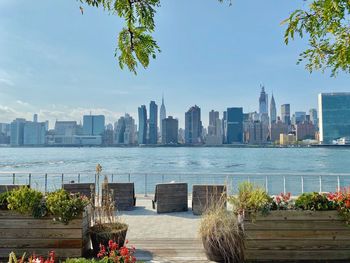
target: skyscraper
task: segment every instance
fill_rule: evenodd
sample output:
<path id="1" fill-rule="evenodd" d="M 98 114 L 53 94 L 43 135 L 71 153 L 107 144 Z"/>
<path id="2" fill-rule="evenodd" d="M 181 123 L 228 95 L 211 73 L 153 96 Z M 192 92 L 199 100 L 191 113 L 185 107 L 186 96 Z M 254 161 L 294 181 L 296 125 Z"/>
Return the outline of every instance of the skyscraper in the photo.
<path id="1" fill-rule="evenodd" d="M 209 113 L 209 122 L 208 131 L 208 135 L 216 135 L 216 131 L 217 129 L 216 127 L 217 123 L 217 119 L 219 119 L 219 112 L 217 111 L 211 110 Z"/>
<path id="2" fill-rule="evenodd" d="M 178 144 L 178 120 L 173 118 L 174 117 L 170 116 L 167 118 L 163 119 L 162 124 L 163 131 L 162 132 L 163 136 L 162 137 L 162 144 Z"/>
<path id="3" fill-rule="evenodd" d="M 295 123 L 293 123 L 294 125 L 305 122 L 306 120 L 306 112 L 298 111 L 299 112 L 295 112 Z"/>
<path id="4" fill-rule="evenodd" d="M 272 95 L 272 96 L 270 104 L 270 116 L 271 124 L 274 123 L 276 123 L 277 119 L 277 113 L 275 100 L 273 94 Z"/>
<path id="5" fill-rule="evenodd" d="M 322 93 L 318 95 L 319 116 L 319 120 L 320 142 L 326 144 L 332 144 L 336 140 L 345 137 L 350 137 L 350 92 L 342 93 Z"/>
<path id="6" fill-rule="evenodd" d="M 33 146 L 38 145 L 43 145 L 45 144 L 45 140 L 46 132 L 45 122 L 37 122 L 37 118 L 35 122 L 30 122 L 28 121 L 24 124 L 23 145 Z"/>
<path id="7" fill-rule="evenodd" d="M 202 135 L 201 109 L 200 111 L 200 108 L 196 105 L 192 107 L 185 113 L 185 143 L 188 144 L 198 144 L 202 142 L 201 133 Z"/>
<path id="8" fill-rule="evenodd" d="M 265 91 L 265 90 L 264 86 L 261 86 L 261 91 L 259 99 L 259 113 L 260 115 L 265 114 L 269 115 L 268 114 L 268 95 Z"/>
<path id="9" fill-rule="evenodd" d="M 149 124 L 149 144 L 157 144 L 158 138 L 158 108 L 157 104 L 153 101 L 151 101 L 150 103 L 150 107 Z"/>
<path id="10" fill-rule="evenodd" d="M 84 135 L 93 136 L 103 135 L 105 128 L 105 116 L 103 115 L 84 115 L 83 118 L 83 131 Z"/>
<path id="11" fill-rule="evenodd" d="M 281 105 L 281 119 L 283 123 L 290 125 L 291 123 L 290 108 L 290 104 L 285 104 Z"/>
<path id="12" fill-rule="evenodd" d="M 164 102 L 164 96 L 162 96 L 162 102 L 160 110 L 160 131 L 162 137 L 162 120 L 166 118 L 166 110 Z"/>
<path id="13" fill-rule="evenodd" d="M 147 142 L 147 113 L 146 106 L 144 105 L 140 105 L 142 106 L 138 108 L 139 127 L 138 136 L 138 143 L 141 144 L 146 144 Z"/>
<path id="14" fill-rule="evenodd" d="M 309 112 L 310 117 L 310 121 L 314 124 L 317 129 L 318 125 L 318 118 L 317 109 L 310 109 Z"/>
<path id="15" fill-rule="evenodd" d="M 26 120 L 21 118 L 17 118 L 11 123 L 10 142 L 11 146 L 19 146 L 23 145 L 24 141 L 24 127 Z"/>
<path id="16" fill-rule="evenodd" d="M 226 138 L 227 144 L 238 143 L 242 143 L 243 141 L 243 108 L 239 107 L 235 107 L 231 108 L 228 108 L 227 111 L 227 140 Z"/>
<path id="17" fill-rule="evenodd" d="M 117 144 L 124 144 L 124 135 L 126 127 L 125 120 L 125 119 L 122 115 L 115 124 L 114 131 L 115 129 L 115 138 L 114 142 Z"/>

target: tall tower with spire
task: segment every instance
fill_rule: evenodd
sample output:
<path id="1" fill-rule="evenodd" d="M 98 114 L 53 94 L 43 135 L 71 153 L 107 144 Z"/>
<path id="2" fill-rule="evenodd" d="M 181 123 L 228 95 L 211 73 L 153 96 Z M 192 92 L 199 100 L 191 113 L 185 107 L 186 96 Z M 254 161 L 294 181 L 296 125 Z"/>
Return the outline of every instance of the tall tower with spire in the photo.
<path id="1" fill-rule="evenodd" d="M 270 106 L 270 117 L 271 123 L 276 123 L 277 119 L 277 113 L 275 100 L 273 94 L 272 94 Z"/>
<path id="2" fill-rule="evenodd" d="M 162 137 L 162 123 L 163 119 L 167 118 L 166 117 L 166 110 L 164 102 L 164 95 L 162 95 L 162 103 L 160 109 L 160 133 Z"/>
<path id="3" fill-rule="evenodd" d="M 259 99 L 259 113 L 260 115 L 267 114 L 268 114 L 268 96 L 265 91 L 265 89 L 263 85 L 261 85 L 261 91 Z"/>

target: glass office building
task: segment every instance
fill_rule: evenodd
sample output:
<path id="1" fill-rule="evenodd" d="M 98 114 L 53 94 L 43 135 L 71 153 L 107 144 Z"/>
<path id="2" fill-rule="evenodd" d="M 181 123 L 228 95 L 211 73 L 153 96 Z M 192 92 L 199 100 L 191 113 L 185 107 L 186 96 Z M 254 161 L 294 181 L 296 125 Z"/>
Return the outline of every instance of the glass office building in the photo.
<path id="1" fill-rule="evenodd" d="M 319 118 L 320 142 L 324 144 L 332 144 L 337 139 L 350 136 L 350 92 L 346 93 L 322 93 L 318 95 Z"/>
<path id="2" fill-rule="evenodd" d="M 227 111 L 227 138 L 226 140 L 227 144 L 238 143 L 242 143 L 243 141 L 243 108 L 239 107 L 237 108 L 228 108 Z"/>

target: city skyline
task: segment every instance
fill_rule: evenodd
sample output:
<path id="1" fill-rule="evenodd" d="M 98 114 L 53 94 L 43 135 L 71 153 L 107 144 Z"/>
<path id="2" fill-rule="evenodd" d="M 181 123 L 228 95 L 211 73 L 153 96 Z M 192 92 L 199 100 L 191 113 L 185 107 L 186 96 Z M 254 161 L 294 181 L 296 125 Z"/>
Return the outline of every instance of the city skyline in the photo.
<path id="1" fill-rule="evenodd" d="M 321 92 L 339 91 L 348 91 L 348 76 L 341 74 L 336 78 L 331 78 L 329 72 L 309 74 L 302 65 L 296 65 L 298 55 L 305 46 L 305 41 L 296 41 L 285 47 L 283 41 L 284 27 L 279 24 L 299 5 L 295 3 L 278 4 L 274 1 L 234 2 L 232 7 L 213 1 L 202 1 L 164 2 L 156 15 L 157 25 L 155 36 L 163 50 L 146 71 L 140 68 L 137 77 L 119 69 L 114 58 L 115 38 L 122 21 L 93 8 L 86 8 L 82 17 L 78 4 L 67 0 L 53 4 L 43 0 L 39 0 L 34 3 L 22 0 L 2 0 L 0 6 L 1 59 L 0 66 L 0 119 L 4 122 L 11 122 L 17 115 L 31 120 L 32 113 L 38 113 L 42 119 L 48 119 L 52 123 L 65 117 L 79 121 L 81 116 L 90 112 L 106 115 L 108 122 L 113 122 L 128 111 L 133 117 L 137 116 L 136 106 L 154 100 L 160 106 L 160 95 L 164 93 L 167 104 L 167 111 L 173 116 L 179 118 L 179 127 L 184 127 L 183 112 L 195 103 L 201 106 L 202 112 L 208 112 L 213 109 L 222 112 L 227 107 L 242 107 L 248 112 L 256 110 L 256 92 L 260 83 L 265 85 L 266 90 L 270 97 L 274 94 L 278 111 L 281 104 L 290 103 L 293 111 L 306 111 L 317 106 L 317 94 Z M 208 124 L 208 114 L 203 114 L 203 123 Z M 66 18 L 61 20 L 62 12 Z M 221 46 L 217 43 L 228 43 Z M 174 21 L 178 21 L 175 28 Z M 246 19 L 248 13 L 250 18 Z"/>

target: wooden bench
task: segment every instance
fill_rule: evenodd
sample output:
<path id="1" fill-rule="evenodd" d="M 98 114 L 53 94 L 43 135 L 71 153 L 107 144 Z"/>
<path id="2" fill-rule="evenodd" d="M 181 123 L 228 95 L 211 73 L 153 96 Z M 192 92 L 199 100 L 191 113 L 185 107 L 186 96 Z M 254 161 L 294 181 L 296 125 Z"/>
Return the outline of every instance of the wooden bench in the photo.
<path id="1" fill-rule="evenodd" d="M 15 189 L 19 188 L 23 186 L 25 186 L 29 188 L 31 186 L 27 185 L 13 184 L 9 184 L 11 185 L 0 185 L 0 193 L 5 193 L 3 192 L 11 191 Z"/>
<path id="2" fill-rule="evenodd" d="M 214 205 L 224 205 L 226 208 L 226 186 L 224 185 L 193 185 L 192 198 L 192 210 L 194 215 L 199 215 L 203 214 L 206 210 Z"/>
<path id="3" fill-rule="evenodd" d="M 155 188 L 155 193 L 154 200 L 152 200 L 153 209 L 157 208 L 156 209 L 157 213 L 180 212 L 184 211 L 188 211 L 188 187 L 187 183 L 163 183 L 161 184 L 157 184 Z"/>
<path id="4" fill-rule="evenodd" d="M 92 193 L 95 193 L 95 184 L 93 183 L 72 183 L 68 184 L 64 184 L 63 183 L 62 188 L 68 192 L 75 194 L 75 193 L 79 193 L 86 196 L 90 199 L 91 199 L 92 195 Z"/>
<path id="5" fill-rule="evenodd" d="M 117 209 L 117 210 L 122 211 L 128 210 L 132 210 L 133 208 L 136 204 L 136 200 L 134 187 L 134 183 L 108 183 L 107 186 L 109 191 L 112 191 L 113 197 L 112 195 L 112 199 L 115 201 L 115 205 Z M 102 200 L 104 197 L 104 195 L 102 195 Z"/>

